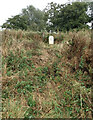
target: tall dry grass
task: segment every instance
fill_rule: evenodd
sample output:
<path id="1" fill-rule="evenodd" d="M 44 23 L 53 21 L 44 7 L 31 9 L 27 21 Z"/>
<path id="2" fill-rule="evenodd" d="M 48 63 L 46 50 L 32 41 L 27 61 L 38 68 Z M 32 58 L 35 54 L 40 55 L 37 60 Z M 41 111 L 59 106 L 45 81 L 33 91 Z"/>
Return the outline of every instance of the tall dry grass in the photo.
<path id="1" fill-rule="evenodd" d="M 26 117 L 45 118 L 92 118 L 91 95 L 91 90 L 93 71 L 93 59 L 91 43 L 91 32 L 87 30 L 85 32 L 84 30 L 76 32 L 77 31 L 67 33 L 63 33 L 53 34 L 55 41 L 55 45 L 48 45 L 48 39 L 49 33 L 45 33 L 45 37 L 42 33 L 31 32 L 25 31 L 6 30 L 1 33 L 3 34 L 2 39 L 2 61 L 3 59 L 2 66 L 2 75 L 3 79 L 2 80 L 3 86 L 2 90 L 3 98 L 3 118 L 22 118 Z"/>

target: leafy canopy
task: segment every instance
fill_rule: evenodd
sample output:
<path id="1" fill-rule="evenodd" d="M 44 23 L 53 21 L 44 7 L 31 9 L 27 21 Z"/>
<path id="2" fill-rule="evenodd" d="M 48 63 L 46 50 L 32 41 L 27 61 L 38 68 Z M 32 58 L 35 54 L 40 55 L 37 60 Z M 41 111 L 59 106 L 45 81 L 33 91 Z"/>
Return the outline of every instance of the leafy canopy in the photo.
<path id="1" fill-rule="evenodd" d="M 55 31 L 55 30 L 59 30 L 60 31 L 65 30 L 69 31 L 71 29 L 80 28 L 80 29 L 89 27 L 85 24 L 87 23 L 91 20 L 90 19 L 88 15 L 86 13 L 88 6 L 88 4 L 84 2 L 75 2 L 71 4 L 66 4 L 60 5 L 52 2 L 49 4 L 48 5 L 45 10 L 45 16 L 47 16 L 47 18 L 46 18 L 48 22 L 46 23 L 48 23 L 47 28 L 48 30 L 51 29 Z"/>
<path id="2" fill-rule="evenodd" d="M 50 2 L 43 11 L 40 10 L 35 8 L 35 7 L 31 5 L 26 8 L 22 9 L 22 13 L 18 15 L 11 17 L 13 18 L 8 18 L 8 19 L 2 26 L 2 28 L 16 29 L 29 30 L 37 31 L 41 31 L 45 29 L 48 31 L 52 30 L 53 31 L 69 31 L 71 29 L 77 29 L 88 28 L 88 25 L 86 23 L 90 22 L 92 17 L 87 14 L 88 7 L 92 8 L 92 4 L 90 5 L 84 2 L 74 2 L 71 4 L 61 4 L 61 5 L 56 3 Z M 91 11 L 93 11 L 92 9 Z"/>
<path id="3" fill-rule="evenodd" d="M 43 11 L 40 10 L 35 8 L 35 7 L 31 5 L 26 8 L 27 9 L 22 9 L 22 13 L 18 15 L 14 16 L 13 17 L 8 19 L 2 26 L 2 28 L 17 29 L 27 30 L 27 29 L 35 31 L 39 31 L 43 29 L 45 24 L 44 19 L 43 20 L 44 15 Z"/>

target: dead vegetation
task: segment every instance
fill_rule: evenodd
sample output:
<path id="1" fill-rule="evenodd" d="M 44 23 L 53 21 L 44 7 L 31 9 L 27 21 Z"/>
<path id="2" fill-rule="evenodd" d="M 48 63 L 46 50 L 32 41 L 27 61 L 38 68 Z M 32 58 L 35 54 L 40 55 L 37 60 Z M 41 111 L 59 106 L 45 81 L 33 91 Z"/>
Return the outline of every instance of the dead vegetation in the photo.
<path id="1" fill-rule="evenodd" d="M 1 33 L 3 34 L 2 41 L 2 69 L 2 82 L 3 86 L 2 90 L 3 110 L 2 114 L 4 118 L 92 118 L 91 94 L 92 79 L 93 73 L 93 57 L 90 46 L 91 36 L 90 31 L 84 31 L 64 33 L 55 34 L 56 41 L 54 45 L 48 45 L 47 40 L 49 33 L 42 37 L 42 33 L 36 33 L 24 31 L 19 31 L 11 30 L 13 31 L 6 30 Z"/>

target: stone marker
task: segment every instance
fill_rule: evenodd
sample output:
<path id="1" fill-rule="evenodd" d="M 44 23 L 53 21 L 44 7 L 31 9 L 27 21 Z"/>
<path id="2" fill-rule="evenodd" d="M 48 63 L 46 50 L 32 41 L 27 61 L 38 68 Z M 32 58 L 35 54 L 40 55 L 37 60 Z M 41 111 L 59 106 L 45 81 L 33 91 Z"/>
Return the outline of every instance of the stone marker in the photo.
<path id="1" fill-rule="evenodd" d="M 54 44 L 54 37 L 53 36 L 49 36 L 49 44 Z"/>

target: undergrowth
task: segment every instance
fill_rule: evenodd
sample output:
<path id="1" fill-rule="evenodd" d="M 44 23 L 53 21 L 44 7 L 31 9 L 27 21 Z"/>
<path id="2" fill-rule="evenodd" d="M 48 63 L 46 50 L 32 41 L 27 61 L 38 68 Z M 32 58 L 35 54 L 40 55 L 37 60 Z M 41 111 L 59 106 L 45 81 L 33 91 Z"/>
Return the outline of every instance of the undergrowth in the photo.
<path id="1" fill-rule="evenodd" d="M 3 37 L 2 49 L 3 47 L 2 54 L 2 82 L 3 86 L 2 91 L 2 98 L 3 104 L 2 117 L 5 118 L 92 118 L 92 112 L 93 112 L 91 104 L 91 89 L 92 85 L 93 65 L 93 56 L 91 52 L 91 48 L 89 48 L 91 39 L 91 35 L 90 31 L 83 31 L 65 33 L 53 34 L 56 41 L 54 45 L 48 45 L 48 38 L 49 34 L 47 32 L 44 36 L 42 33 L 36 33 L 24 31 L 19 31 L 11 30 L 13 31 L 6 30 L 2 32 Z"/>

